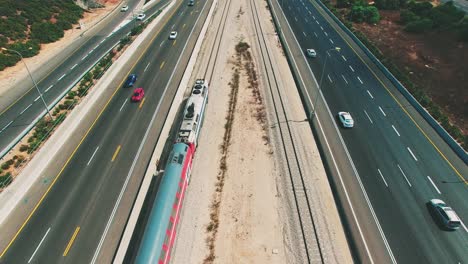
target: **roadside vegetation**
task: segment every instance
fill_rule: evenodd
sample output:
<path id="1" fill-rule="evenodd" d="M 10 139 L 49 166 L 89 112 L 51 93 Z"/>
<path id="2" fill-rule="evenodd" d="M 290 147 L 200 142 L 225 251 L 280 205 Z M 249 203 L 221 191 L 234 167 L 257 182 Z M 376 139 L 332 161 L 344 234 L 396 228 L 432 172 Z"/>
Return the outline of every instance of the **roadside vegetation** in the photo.
<path id="1" fill-rule="evenodd" d="M 84 11 L 71 0 L 30 0 L 26 1 L 6 0 L 0 0 L 0 48 L 5 48 L 15 50 L 19 52 L 25 57 L 32 57 L 39 53 L 40 48 L 40 44 L 55 42 L 64 36 L 64 31 L 71 29 L 83 16 Z M 15 65 L 20 59 L 16 54 L 0 53 L 0 70 Z"/>
<path id="2" fill-rule="evenodd" d="M 464 149 L 468 151 L 468 139 L 466 123 L 466 99 L 458 99 L 467 93 L 463 90 L 466 85 L 462 78 L 458 81 L 460 88 L 455 87 L 457 92 L 443 92 L 448 84 L 438 86 L 434 85 L 435 79 L 439 82 L 448 81 L 454 85 L 457 81 L 454 77 L 452 72 L 445 71 L 443 75 L 430 65 L 444 59 L 450 63 L 454 63 L 448 59 L 454 56 L 453 54 L 447 55 L 450 50 L 440 56 L 440 49 L 435 51 L 429 37 L 435 38 L 439 35 L 444 37 L 444 42 L 461 49 L 468 44 L 468 17 L 465 13 L 454 6 L 452 2 L 439 4 L 426 1 L 390 0 L 378 0 L 374 2 L 359 0 L 337 0 L 332 2 L 328 0 L 322 0 L 327 6 L 368 48 L 412 94 L 419 102 L 446 130 Z M 416 46 L 414 45 L 424 46 L 426 51 L 432 51 L 443 58 L 438 60 L 429 55 L 421 55 L 421 61 L 411 61 L 400 59 L 407 55 L 404 48 Z M 399 33 L 378 34 L 386 30 L 381 28 L 390 26 L 396 27 L 387 31 L 393 31 L 397 30 L 408 35 L 413 42 L 407 43 L 399 35 Z M 384 24 L 379 23 L 382 18 L 381 13 L 385 13 L 390 18 L 395 12 L 399 18 L 396 24 L 391 21 Z M 465 76 L 468 72 L 462 62 L 460 65 L 454 64 L 451 68 L 456 68 L 458 76 Z M 415 72 L 422 63 L 422 70 L 434 70 L 431 72 Z M 372 31 L 379 32 L 372 35 L 368 34 Z M 395 46 L 403 48 L 395 50 Z M 366 27 L 363 23 L 371 24 Z M 448 101 L 447 97 L 454 101 Z M 385 49 L 381 49 L 386 45 Z"/>

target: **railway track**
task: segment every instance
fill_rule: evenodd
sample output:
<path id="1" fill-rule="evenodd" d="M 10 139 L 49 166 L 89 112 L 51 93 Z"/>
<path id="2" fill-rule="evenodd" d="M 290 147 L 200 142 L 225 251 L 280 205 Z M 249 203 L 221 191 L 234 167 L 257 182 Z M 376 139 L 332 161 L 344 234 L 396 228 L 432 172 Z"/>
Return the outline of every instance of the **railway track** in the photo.
<path id="1" fill-rule="evenodd" d="M 260 60 L 265 70 L 266 82 L 271 96 L 271 100 L 274 107 L 274 121 L 277 125 L 279 130 L 279 136 L 290 180 L 299 224 L 300 228 L 303 247 L 303 252 L 308 263 L 324 263 L 324 257 L 313 216 L 308 189 L 306 187 L 305 179 L 306 173 L 301 166 L 299 161 L 298 154 L 294 141 L 291 128 L 283 99 L 281 96 L 281 89 L 275 71 L 263 29 L 259 17 L 259 7 L 265 8 L 257 4 L 255 0 L 250 0 L 250 8 L 258 44 L 260 48 L 259 50 Z"/>

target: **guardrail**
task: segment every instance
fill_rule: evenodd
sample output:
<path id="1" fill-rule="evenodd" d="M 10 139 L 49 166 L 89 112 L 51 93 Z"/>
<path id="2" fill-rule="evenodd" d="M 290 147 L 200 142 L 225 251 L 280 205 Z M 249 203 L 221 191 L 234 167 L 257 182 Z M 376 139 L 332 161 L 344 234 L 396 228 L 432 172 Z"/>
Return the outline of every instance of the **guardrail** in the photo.
<path id="1" fill-rule="evenodd" d="M 431 126 L 442 138 L 463 161 L 468 165 L 468 154 L 458 143 L 429 113 L 395 77 L 365 45 L 328 9 L 328 7 L 319 0 L 315 0 L 334 21 L 342 28 L 345 33 L 352 38 L 363 51 L 376 65 L 392 83 L 419 113 Z"/>

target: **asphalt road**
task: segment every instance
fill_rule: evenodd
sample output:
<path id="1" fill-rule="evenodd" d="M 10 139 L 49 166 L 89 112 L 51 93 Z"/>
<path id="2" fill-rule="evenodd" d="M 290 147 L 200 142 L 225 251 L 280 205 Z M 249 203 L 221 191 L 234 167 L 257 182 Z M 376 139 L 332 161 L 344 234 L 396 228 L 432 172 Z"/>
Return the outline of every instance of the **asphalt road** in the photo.
<path id="1" fill-rule="evenodd" d="M 117 87 L 116 92 L 92 128 L 77 149 L 53 186 L 1 259 L 0 263 L 94 263 L 108 229 L 107 224 L 112 222 L 114 206 L 129 177 L 142 177 L 150 159 L 151 150 L 147 153 L 142 152 L 142 148 L 153 149 L 188 60 L 210 5 L 211 1 L 197 1 L 194 7 L 187 6 L 184 1 L 179 1 L 177 10 L 146 49 L 141 48 L 144 53 L 132 72 L 138 74 L 138 79 L 134 87 L 143 87 L 145 91 L 145 100 L 139 103 L 129 101 L 134 89 Z M 179 31 L 177 40 L 168 40 L 169 32 L 173 30 Z M 158 135 L 147 135 L 152 126 L 158 126 Z"/>
<path id="2" fill-rule="evenodd" d="M 305 0 L 274 0 L 275 4 L 280 4 L 299 44 L 301 52 L 293 54 L 297 61 L 306 61 L 319 83 L 324 69 L 321 90 L 326 100 L 327 107 L 319 99 L 318 116 L 322 123 L 321 128 L 327 136 L 327 141 L 321 140 L 322 147 L 330 143 L 333 155 L 323 155 L 329 164 L 336 162 L 341 170 L 341 176 L 333 169 L 332 184 L 337 191 L 343 207 L 349 207 L 345 195 L 349 195 L 360 225 L 359 232 L 349 208 L 343 208 L 355 240 L 361 240 L 360 231 L 367 242 L 356 241 L 355 250 L 360 251 L 354 255 L 359 262 L 370 262 L 369 254 L 375 263 L 468 263 L 468 231 L 465 226 L 454 232 L 444 231 L 437 225 L 425 204 L 432 198 L 442 199 L 455 209 L 466 225 L 468 221 L 468 188 L 463 179 L 468 173 L 467 167 L 419 115 L 359 49 L 315 3 Z M 351 129 L 339 129 L 337 134 L 335 115 L 340 111 L 349 111 L 355 120 L 355 127 Z M 319 55 L 315 58 L 305 58 L 304 53 L 307 48 L 314 48 Z M 311 81 L 308 90 L 315 96 L 315 85 Z M 346 184 L 348 193 L 338 186 L 341 180 Z M 303 70 L 310 76 L 310 72 L 307 66 Z M 330 50 L 340 46 L 340 51 Z M 294 36 L 287 41 L 294 43 Z"/>
<path id="3" fill-rule="evenodd" d="M 89 39 L 80 46 L 57 67 L 40 80 L 36 80 L 38 86 L 49 109 L 58 100 L 91 68 L 124 36 L 139 22 L 135 21 L 130 22 L 127 17 L 132 15 L 132 11 L 135 7 L 138 1 L 130 1 L 128 12 L 114 12 L 111 16 L 99 25 L 100 29 L 95 33 L 89 33 L 84 37 Z M 31 81 L 28 85 L 32 86 L 23 95 L 19 94 L 17 98 L 11 98 L 13 101 L 0 107 L 0 158 L 10 150 L 16 143 L 40 118 L 46 114 L 45 106 L 38 94 Z M 147 11 L 147 18 L 168 2 L 167 0 L 162 0 Z M 126 23 L 123 27 L 119 27 L 122 23 Z M 89 37 L 88 38 L 88 34 L 93 34 Z"/>

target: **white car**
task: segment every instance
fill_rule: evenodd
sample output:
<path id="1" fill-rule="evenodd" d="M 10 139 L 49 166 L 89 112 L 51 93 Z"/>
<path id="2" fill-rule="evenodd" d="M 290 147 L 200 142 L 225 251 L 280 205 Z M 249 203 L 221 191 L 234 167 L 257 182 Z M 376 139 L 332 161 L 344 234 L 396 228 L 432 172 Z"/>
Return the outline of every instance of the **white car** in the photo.
<path id="1" fill-rule="evenodd" d="M 128 11 L 129 7 L 128 5 L 125 5 L 121 7 L 121 12 L 125 12 Z"/>
<path id="2" fill-rule="evenodd" d="M 172 40 L 176 39 L 177 35 L 177 32 L 176 31 L 172 31 L 170 34 L 169 39 Z"/>
<path id="3" fill-rule="evenodd" d="M 140 13 L 142 14 L 138 14 L 137 19 L 138 20 L 142 21 L 146 16 L 144 13 Z"/>
<path id="4" fill-rule="evenodd" d="M 446 228 L 451 230 L 455 230 L 459 228 L 461 225 L 461 221 L 460 219 L 453 209 L 445 204 L 445 202 L 439 199 L 431 199 L 430 201 L 430 205 L 436 215 L 444 226 Z"/>
<path id="5" fill-rule="evenodd" d="M 349 112 L 339 112 L 338 115 L 338 117 L 341 123 L 344 128 L 352 128 L 354 125 L 354 121 Z"/>
<path id="6" fill-rule="evenodd" d="M 310 57 L 315 58 L 317 55 L 316 51 L 313 49 L 307 49 L 306 52 L 307 56 Z"/>

